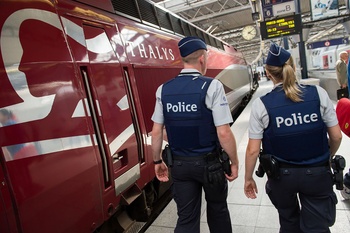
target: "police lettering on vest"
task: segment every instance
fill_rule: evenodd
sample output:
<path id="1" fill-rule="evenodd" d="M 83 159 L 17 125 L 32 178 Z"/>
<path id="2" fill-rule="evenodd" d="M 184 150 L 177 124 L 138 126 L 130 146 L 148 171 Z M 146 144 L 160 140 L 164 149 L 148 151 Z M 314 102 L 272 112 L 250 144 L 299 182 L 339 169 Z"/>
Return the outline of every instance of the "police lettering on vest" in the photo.
<path id="1" fill-rule="evenodd" d="M 276 119 L 277 128 L 279 128 L 284 125 L 288 127 L 293 126 L 304 124 L 308 124 L 313 122 L 317 122 L 318 120 L 318 115 L 315 113 L 310 114 L 306 114 L 302 116 L 301 113 L 294 113 L 290 115 L 292 116 L 291 117 L 285 118 L 278 116 L 274 119 Z"/>
<path id="2" fill-rule="evenodd" d="M 166 108 L 167 112 L 175 112 L 173 113 L 180 112 L 197 112 L 198 107 L 197 106 L 196 104 L 187 104 L 184 102 L 178 102 L 178 103 L 173 105 L 172 103 L 166 103 Z"/>

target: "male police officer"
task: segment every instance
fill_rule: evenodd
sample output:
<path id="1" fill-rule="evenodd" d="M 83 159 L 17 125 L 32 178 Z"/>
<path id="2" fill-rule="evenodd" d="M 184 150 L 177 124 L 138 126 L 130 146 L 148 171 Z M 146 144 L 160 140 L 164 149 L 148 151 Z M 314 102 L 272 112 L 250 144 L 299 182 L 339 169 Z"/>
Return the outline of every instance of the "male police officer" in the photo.
<path id="1" fill-rule="evenodd" d="M 156 104 L 154 113 L 152 117 L 154 124 L 152 131 L 152 146 L 156 177 L 163 182 L 168 181 L 168 168 L 160 158 L 161 147 L 163 139 L 163 126 L 165 126 L 169 143 L 174 160 L 172 170 L 173 185 L 172 189 L 178 212 L 178 221 L 175 229 L 175 233 L 200 233 L 200 219 L 202 187 L 203 187 L 207 204 L 207 219 L 211 233 L 232 233 L 232 228 L 226 200 L 228 191 L 226 178 L 232 182 L 238 175 L 238 161 L 235 140 L 229 125 L 232 121 L 231 115 L 222 85 L 218 80 L 201 76 L 206 73 L 207 65 L 207 46 L 199 37 L 186 37 L 178 43 L 181 56 L 185 67 L 176 78 L 160 86 L 156 93 Z M 218 161 L 220 145 L 225 151 L 231 162 L 231 175 L 224 174 L 221 165 Z"/>

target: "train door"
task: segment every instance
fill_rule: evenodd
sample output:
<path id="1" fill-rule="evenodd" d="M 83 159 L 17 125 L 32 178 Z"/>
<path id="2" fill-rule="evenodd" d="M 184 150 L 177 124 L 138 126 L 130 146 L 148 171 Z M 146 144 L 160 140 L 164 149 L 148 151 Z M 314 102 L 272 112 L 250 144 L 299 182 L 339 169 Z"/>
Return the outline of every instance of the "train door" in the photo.
<path id="1" fill-rule="evenodd" d="M 114 208 L 117 204 L 115 196 L 120 194 L 133 184 L 140 178 L 140 162 L 142 155 L 142 147 L 136 137 L 133 121 L 126 90 L 126 85 L 123 75 L 123 70 L 114 51 L 106 31 L 115 35 L 115 28 L 108 26 L 99 27 L 85 24 L 83 27 L 88 58 L 88 62 L 87 66 L 81 65 L 80 70 L 83 81 L 89 111 L 90 111 L 102 160 L 105 188 L 106 193 L 105 200 L 105 208 L 112 208 L 111 202 Z"/>
<path id="2" fill-rule="evenodd" d="M 328 69 L 335 69 L 335 65 L 337 60 L 337 54 L 336 56 L 337 47 L 339 46 L 330 46 L 328 50 L 328 58 L 329 64 Z"/>
<path id="3" fill-rule="evenodd" d="M 321 64 L 320 55 L 321 49 L 319 48 L 317 49 L 312 50 L 311 63 L 312 61 L 312 68 L 321 68 Z"/>
<path id="4" fill-rule="evenodd" d="M 322 58 L 323 63 L 323 67 L 321 68 L 325 69 L 328 69 L 329 68 L 328 55 L 323 55 Z"/>

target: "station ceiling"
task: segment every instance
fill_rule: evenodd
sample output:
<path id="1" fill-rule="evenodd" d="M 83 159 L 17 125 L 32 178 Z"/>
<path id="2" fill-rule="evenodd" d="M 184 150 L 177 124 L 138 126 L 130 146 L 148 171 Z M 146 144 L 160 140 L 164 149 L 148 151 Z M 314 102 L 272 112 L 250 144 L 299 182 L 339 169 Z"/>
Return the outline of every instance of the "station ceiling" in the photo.
<path id="1" fill-rule="evenodd" d="M 253 21 L 252 16 L 252 12 L 259 12 L 261 16 L 261 5 L 260 0 L 253 1 L 249 0 L 153 0 L 156 4 L 169 10 L 214 35 L 233 46 L 243 53 L 249 63 L 255 62 L 266 53 L 269 43 L 263 43 L 263 46 L 260 46 L 262 41 L 260 36 L 259 21 Z M 319 41 L 348 37 L 349 36 L 342 25 L 339 21 L 342 15 L 346 17 L 346 11 L 345 0 L 338 0 L 339 6 L 340 17 L 321 21 L 311 22 L 310 0 L 299 0 L 303 25 L 308 24 L 312 27 L 310 31 L 309 36 L 305 42 L 308 43 Z M 258 34 L 251 40 L 245 40 L 242 36 L 242 30 L 246 25 L 251 25 L 257 28 Z M 291 37 L 289 39 L 291 47 L 295 46 L 295 40 Z M 281 39 L 274 39 L 275 42 Z M 327 0 L 322 1 L 327 3 Z"/>

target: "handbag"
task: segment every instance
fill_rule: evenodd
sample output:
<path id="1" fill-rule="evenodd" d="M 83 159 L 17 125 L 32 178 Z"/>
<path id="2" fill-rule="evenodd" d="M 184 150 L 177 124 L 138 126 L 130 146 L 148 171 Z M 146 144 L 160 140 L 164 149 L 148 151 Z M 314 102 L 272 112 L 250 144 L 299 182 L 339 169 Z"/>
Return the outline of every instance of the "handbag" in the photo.
<path id="1" fill-rule="evenodd" d="M 340 89 L 337 90 L 337 99 L 340 100 L 342 98 L 349 98 L 349 96 L 348 87 Z"/>

